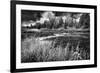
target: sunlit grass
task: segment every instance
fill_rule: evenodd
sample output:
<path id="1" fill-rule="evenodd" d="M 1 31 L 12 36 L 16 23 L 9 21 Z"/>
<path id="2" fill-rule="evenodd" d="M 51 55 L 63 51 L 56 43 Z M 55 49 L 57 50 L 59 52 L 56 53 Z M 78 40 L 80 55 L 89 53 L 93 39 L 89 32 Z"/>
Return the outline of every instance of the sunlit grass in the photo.
<path id="1" fill-rule="evenodd" d="M 88 59 L 90 58 L 89 54 L 85 49 L 80 47 L 80 43 L 77 44 L 75 48 L 73 45 L 72 46 L 70 42 L 66 43 L 66 46 L 64 47 L 60 46 L 62 45 L 57 45 L 55 48 L 55 45 L 56 41 L 51 41 L 47 40 L 49 41 L 45 40 L 41 41 L 38 39 L 33 37 L 31 38 L 27 38 L 22 41 L 21 48 L 21 62 L 40 62 L 55 61 L 60 61 L 75 60 L 83 60 Z M 62 44 L 65 42 L 60 43 Z"/>

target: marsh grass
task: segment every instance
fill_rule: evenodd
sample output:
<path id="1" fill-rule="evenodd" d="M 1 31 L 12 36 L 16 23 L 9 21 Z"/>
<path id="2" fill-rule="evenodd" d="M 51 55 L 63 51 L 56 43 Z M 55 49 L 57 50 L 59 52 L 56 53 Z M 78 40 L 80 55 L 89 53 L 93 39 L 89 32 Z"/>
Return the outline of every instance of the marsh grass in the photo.
<path id="1" fill-rule="evenodd" d="M 66 43 L 65 47 L 60 46 L 62 45 L 57 45 L 55 48 L 55 45 L 56 41 L 50 41 L 46 40 L 40 41 L 40 40 L 33 37 L 34 38 L 27 38 L 23 40 L 22 39 L 21 46 L 21 61 L 22 63 L 31 62 L 41 62 L 56 61 L 61 61 L 76 60 L 85 60 L 90 58 L 89 54 L 85 49 L 80 47 L 80 43 L 77 44 L 76 47 L 72 45 L 71 44 L 70 42 Z"/>

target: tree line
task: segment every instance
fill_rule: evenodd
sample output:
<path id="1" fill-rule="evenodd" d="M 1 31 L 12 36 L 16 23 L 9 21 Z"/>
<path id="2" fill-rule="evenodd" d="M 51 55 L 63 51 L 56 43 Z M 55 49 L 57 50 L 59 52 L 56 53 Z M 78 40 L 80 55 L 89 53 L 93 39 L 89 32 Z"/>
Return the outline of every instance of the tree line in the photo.
<path id="1" fill-rule="evenodd" d="M 37 21 L 33 22 L 36 24 L 34 25 L 33 26 L 31 22 L 30 26 L 31 24 L 30 28 L 34 28 L 41 29 L 41 28 L 54 29 L 62 28 L 66 29 L 70 27 L 71 28 L 72 27 L 79 28 L 84 27 L 85 28 L 89 28 L 90 26 L 90 17 L 89 13 L 80 13 L 82 14 L 76 13 L 67 13 L 63 15 L 55 16 L 54 13 L 50 12 L 47 12 L 43 13 L 41 18 Z"/>

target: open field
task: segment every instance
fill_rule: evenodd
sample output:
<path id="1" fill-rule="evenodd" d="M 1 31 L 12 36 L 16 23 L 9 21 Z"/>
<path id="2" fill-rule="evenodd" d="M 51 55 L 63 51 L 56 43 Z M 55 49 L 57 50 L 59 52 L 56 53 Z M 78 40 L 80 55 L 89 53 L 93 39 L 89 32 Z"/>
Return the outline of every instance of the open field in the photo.
<path id="1" fill-rule="evenodd" d="M 89 37 L 89 32 L 78 32 L 74 31 L 76 32 L 73 31 L 71 34 L 70 31 L 71 33 L 70 29 L 69 32 L 65 32 L 63 33 L 59 32 L 59 34 L 56 30 L 55 33 L 53 30 L 52 32 L 50 31 L 51 32 L 45 31 L 47 32 L 43 31 L 37 32 L 36 31 L 32 32 L 34 31 L 30 32 L 22 33 L 23 36 L 27 36 L 22 39 L 21 57 L 21 61 L 22 63 L 31 62 L 40 62 L 55 61 L 62 61 L 77 60 L 86 60 L 90 59 L 90 48 L 89 44 L 90 46 Z"/>

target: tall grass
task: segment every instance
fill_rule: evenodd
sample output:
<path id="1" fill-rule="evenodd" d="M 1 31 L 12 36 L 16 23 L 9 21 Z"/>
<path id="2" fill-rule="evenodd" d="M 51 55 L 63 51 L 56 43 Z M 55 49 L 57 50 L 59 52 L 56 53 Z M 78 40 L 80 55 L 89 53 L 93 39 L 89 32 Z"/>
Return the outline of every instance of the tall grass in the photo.
<path id="1" fill-rule="evenodd" d="M 24 62 L 40 62 L 55 61 L 63 61 L 67 60 L 65 61 L 70 60 L 82 60 L 89 59 L 89 53 L 84 50 L 84 48 L 80 48 L 80 43 L 78 43 L 76 47 L 72 46 L 69 41 L 68 44 L 67 42 L 65 47 L 60 46 L 62 45 L 57 45 L 55 48 L 55 45 L 56 41 L 49 41 L 45 40 L 41 41 L 39 39 L 33 38 L 27 38 L 23 40 L 21 44 L 22 45 L 21 48 L 21 60 L 22 64 Z"/>

